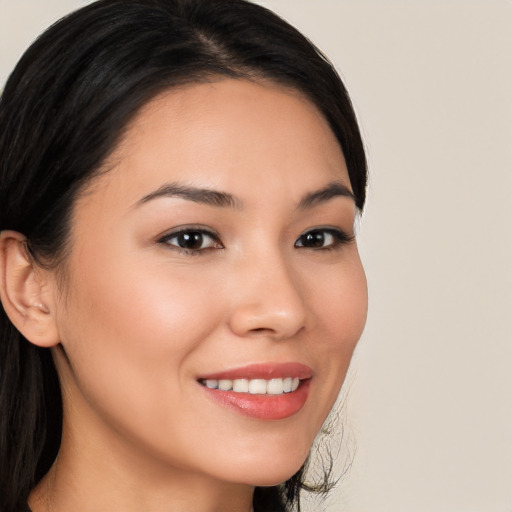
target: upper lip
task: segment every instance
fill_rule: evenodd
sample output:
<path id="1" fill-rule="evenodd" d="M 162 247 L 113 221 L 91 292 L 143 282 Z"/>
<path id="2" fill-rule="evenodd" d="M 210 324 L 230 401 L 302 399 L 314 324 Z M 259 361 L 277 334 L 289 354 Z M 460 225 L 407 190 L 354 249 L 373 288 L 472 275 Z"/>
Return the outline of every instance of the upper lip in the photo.
<path id="1" fill-rule="evenodd" d="M 228 380 L 243 379 L 266 379 L 294 377 L 301 379 L 307 379 L 312 377 L 313 373 L 312 369 L 308 366 L 297 362 L 288 362 L 284 363 L 258 363 L 230 369 L 224 370 L 209 374 L 201 375 L 198 380 L 219 380 L 224 379 Z"/>

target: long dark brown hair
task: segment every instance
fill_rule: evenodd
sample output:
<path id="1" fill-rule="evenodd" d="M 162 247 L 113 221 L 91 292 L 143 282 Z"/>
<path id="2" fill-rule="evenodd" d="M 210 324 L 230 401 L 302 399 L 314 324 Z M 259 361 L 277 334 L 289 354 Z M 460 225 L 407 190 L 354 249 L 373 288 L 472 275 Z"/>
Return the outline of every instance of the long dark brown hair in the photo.
<path id="1" fill-rule="evenodd" d="M 12 229 L 26 235 L 28 251 L 36 260 L 56 265 L 65 257 L 72 205 L 80 189 L 94 177 L 137 111 L 161 91 L 184 84 L 210 80 L 220 76 L 253 79 L 262 78 L 297 89 L 308 97 L 325 116 L 343 151 L 357 206 L 362 209 L 365 199 L 367 172 L 364 148 L 352 106 L 343 83 L 329 61 L 298 31 L 267 9 L 242 0 L 100 0 L 69 15 L 50 28 L 27 50 L 7 82 L 0 101 L 0 230 Z M 50 351 L 32 345 L 17 331 L 1 307 L 0 314 L 0 507 L 3 512 L 25 510 L 29 493 L 50 468 L 59 449 L 62 424 L 62 406 L 59 382 Z M 281 486 L 255 489 L 254 511 L 300 510 L 299 490 L 306 487 L 303 468 Z"/>

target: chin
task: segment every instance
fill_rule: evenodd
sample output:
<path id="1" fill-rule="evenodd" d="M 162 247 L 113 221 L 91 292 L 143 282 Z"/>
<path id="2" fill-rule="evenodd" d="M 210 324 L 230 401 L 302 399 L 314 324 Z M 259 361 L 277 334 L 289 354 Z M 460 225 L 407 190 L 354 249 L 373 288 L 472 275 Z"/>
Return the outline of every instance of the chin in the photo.
<path id="1" fill-rule="evenodd" d="M 261 475 L 261 477 L 251 483 L 252 486 L 259 487 L 266 487 L 275 486 L 283 483 L 293 476 L 299 469 L 300 469 L 301 465 L 292 472 L 280 472 L 282 473 L 272 472 L 271 474 Z"/>
<path id="2" fill-rule="evenodd" d="M 280 458 L 269 456 L 263 461 L 258 461 L 251 464 L 248 460 L 242 467 L 236 467 L 231 475 L 227 475 L 228 479 L 253 486 L 263 487 L 274 486 L 283 483 L 295 474 L 302 466 L 307 457 L 308 453 L 299 455 L 297 453 L 293 454 L 288 453 L 286 457 Z"/>
<path id="3" fill-rule="evenodd" d="M 309 427 L 306 432 L 301 428 L 278 429 L 276 423 L 274 435 L 262 435 L 261 431 L 258 435 L 251 435 L 243 436 L 236 441 L 232 438 L 231 446 L 227 443 L 223 445 L 226 449 L 221 452 L 217 451 L 216 456 L 209 459 L 218 461 L 214 469 L 210 466 L 211 470 L 224 473 L 223 478 L 228 481 L 264 487 L 277 485 L 284 482 L 294 475 L 302 467 L 310 452 L 315 436 L 316 428 Z"/>

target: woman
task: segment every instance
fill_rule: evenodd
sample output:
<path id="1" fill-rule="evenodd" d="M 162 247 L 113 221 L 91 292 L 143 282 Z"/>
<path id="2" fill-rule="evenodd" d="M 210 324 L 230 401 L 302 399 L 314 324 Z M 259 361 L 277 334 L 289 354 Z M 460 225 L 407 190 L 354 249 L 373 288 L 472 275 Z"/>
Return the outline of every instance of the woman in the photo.
<path id="1" fill-rule="evenodd" d="M 0 252 L 2 316 L 1 320 L 0 461 L 2 510 L 40 512 L 122 510 L 266 511 L 299 509 L 298 491 L 305 486 L 304 464 L 313 441 L 338 394 L 366 318 L 366 286 L 353 231 L 354 218 L 365 203 L 366 167 L 363 145 L 348 95 L 331 65 L 302 35 L 266 9 L 240 0 L 102 0 L 75 12 L 48 30 L 24 55 L 5 87 L 0 106 Z"/>

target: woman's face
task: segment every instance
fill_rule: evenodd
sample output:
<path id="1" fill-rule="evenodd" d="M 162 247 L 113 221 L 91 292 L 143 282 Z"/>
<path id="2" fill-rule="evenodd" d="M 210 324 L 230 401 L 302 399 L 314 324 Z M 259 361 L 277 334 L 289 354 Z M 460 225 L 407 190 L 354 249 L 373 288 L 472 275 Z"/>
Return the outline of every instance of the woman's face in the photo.
<path id="1" fill-rule="evenodd" d="M 325 119 L 311 103 L 295 91 L 264 83 L 228 79 L 169 91 L 143 107 L 106 166 L 109 170 L 93 181 L 75 203 L 66 279 L 57 302 L 56 319 L 65 356 L 55 351 L 65 400 L 65 433 L 94 449 L 110 444 L 103 457 L 142 461 L 166 471 L 199 475 L 220 481 L 266 486 L 285 480 L 301 466 L 317 433 L 335 401 L 365 322 L 367 303 L 365 278 L 353 234 L 355 208 L 343 154 Z"/>

